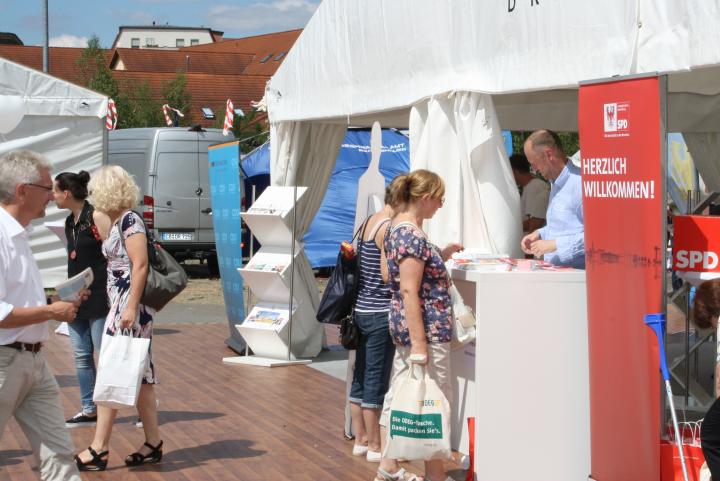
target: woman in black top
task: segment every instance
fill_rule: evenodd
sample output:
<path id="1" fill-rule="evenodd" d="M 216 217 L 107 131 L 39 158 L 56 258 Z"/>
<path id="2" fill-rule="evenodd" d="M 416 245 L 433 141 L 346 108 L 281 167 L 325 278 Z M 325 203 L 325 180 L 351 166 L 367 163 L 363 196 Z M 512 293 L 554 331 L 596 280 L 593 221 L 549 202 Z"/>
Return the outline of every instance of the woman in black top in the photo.
<path id="1" fill-rule="evenodd" d="M 109 309 L 107 298 L 106 281 L 107 277 L 106 260 L 101 250 L 102 241 L 93 220 L 93 207 L 85 200 L 88 195 L 87 186 L 90 176 L 85 170 L 76 174 L 67 172 L 56 176 L 54 186 L 54 196 L 57 206 L 62 209 L 69 209 L 72 213 L 66 218 L 65 231 L 67 241 L 68 263 L 68 277 L 72 277 L 89 267 L 93 270 L 94 279 L 90 287 L 90 297 L 79 307 L 75 321 L 68 324 L 81 394 L 82 410 L 66 422 L 67 427 L 90 426 L 96 423 L 96 407 L 92 400 L 96 375 L 94 352 L 99 352 L 105 320 Z"/>

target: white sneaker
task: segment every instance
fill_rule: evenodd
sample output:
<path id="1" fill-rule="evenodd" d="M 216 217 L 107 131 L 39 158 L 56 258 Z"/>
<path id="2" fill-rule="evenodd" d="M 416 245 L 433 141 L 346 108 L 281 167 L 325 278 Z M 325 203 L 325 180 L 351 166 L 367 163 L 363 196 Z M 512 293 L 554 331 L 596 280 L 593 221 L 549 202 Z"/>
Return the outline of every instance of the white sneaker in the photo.
<path id="1" fill-rule="evenodd" d="M 366 456 L 367 461 L 369 462 L 378 463 L 380 462 L 382 457 L 382 453 L 378 451 L 378 452 L 368 450 Z"/>
<path id="2" fill-rule="evenodd" d="M 368 451 L 368 446 L 364 445 L 353 444 L 353 450 L 352 452 L 353 456 L 365 456 Z"/>

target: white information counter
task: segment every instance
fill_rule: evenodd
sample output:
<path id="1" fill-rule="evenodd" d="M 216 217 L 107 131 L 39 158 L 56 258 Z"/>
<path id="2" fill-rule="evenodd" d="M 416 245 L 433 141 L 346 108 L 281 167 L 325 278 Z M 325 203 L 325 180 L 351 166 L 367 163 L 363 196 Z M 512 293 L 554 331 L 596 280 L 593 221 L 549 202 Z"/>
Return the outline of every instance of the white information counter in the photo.
<path id="1" fill-rule="evenodd" d="M 590 429 L 588 352 L 585 272 L 572 270 L 493 272 L 453 270 L 451 275 L 466 303 L 475 310 L 477 322 L 474 382 L 456 384 L 454 407 L 467 416 L 475 415 L 475 471 L 477 481 L 586 481 L 590 473 Z M 472 361 L 466 351 L 453 357 L 453 369 L 467 371 L 469 366 L 459 366 L 463 358 Z M 454 419 L 453 428 L 458 428 L 463 419 Z"/>

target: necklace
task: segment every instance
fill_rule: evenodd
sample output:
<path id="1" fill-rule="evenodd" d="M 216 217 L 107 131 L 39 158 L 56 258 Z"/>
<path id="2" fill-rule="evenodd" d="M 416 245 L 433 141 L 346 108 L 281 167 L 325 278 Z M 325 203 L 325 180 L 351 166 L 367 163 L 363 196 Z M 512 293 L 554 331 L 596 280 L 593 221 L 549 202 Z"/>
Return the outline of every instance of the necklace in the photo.
<path id="1" fill-rule="evenodd" d="M 73 223 L 71 231 L 72 233 L 73 244 L 73 248 L 69 255 L 72 260 L 74 260 L 77 256 L 76 248 L 77 248 L 78 231 L 76 229 L 76 225 L 79 226 L 79 221 L 77 224 Z"/>

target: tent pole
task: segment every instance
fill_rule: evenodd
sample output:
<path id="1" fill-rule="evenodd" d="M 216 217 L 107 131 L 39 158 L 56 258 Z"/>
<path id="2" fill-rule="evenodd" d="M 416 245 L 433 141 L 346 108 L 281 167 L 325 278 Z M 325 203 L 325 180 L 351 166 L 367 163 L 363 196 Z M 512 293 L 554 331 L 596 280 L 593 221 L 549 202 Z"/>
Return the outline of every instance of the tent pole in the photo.
<path id="1" fill-rule="evenodd" d="M 295 267 L 296 240 L 297 200 L 297 185 L 293 185 L 293 217 L 292 234 L 291 257 L 291 267 L 290 272 L 291 276 L 290 285 L 289 314 L 288 350 L 287 357 L 288 362 L 292 360 L 292 344 L 293 322 L 294 275 Z"/>
<path id="2" fill-rule="evenodd" d="M 48 0 L 43 0 L 43 51 L 43 72 L 48 74 L 49 68 L 49 31 L 48 8 Z"/>

